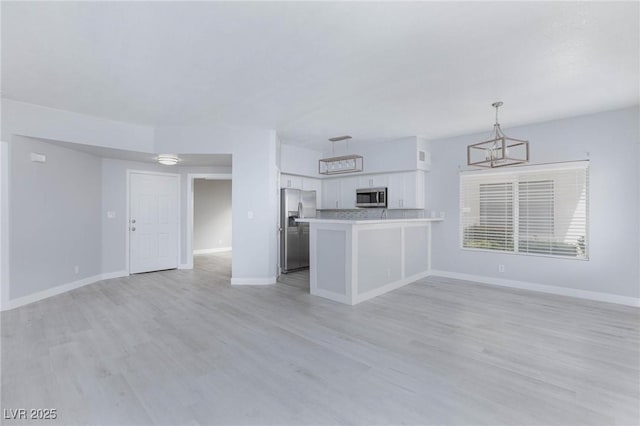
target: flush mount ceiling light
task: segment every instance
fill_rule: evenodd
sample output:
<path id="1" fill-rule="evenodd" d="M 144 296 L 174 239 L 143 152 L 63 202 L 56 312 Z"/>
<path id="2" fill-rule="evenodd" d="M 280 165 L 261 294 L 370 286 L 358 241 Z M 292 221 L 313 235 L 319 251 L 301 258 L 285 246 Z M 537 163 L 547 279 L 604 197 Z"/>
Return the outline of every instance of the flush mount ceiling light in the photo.
<path id="1" fill-rule="evenodd" d="M 167 165 L 175 165 L 178 163 L 179 159 L 177 156 L 169 154 L 162 154 L 158 156 L 157 160 L 160 164 Z"/>
<path id="2" fill-rule="evenodd" d="M 330 174 L 336 174 L 360 172 L 363 171 L 363 157 L 359 155 L 353 154 L 335 157 L 334 152 L 335 142 L 346 141 L 346 147 L 348 152 L 348 141 L 353 137 L 346 135 L 328 139 L 332 144 L 332 158 L 319 159 L 319 174 L 329 175 Z"/>
<path id="3" fill-rule="evenodd" d="M 498 108 L 503 105 L 503 102 L 499 101 L 492 104 L 496 111 L 496 120 L 494 127 L 492 138 L 486 141 L 467 146 L 467 165 L 482 167 L 493 168 L 525 163 L 529 162 L 529 141 L 507 137 L 502 131 L 498 119 Z"/>

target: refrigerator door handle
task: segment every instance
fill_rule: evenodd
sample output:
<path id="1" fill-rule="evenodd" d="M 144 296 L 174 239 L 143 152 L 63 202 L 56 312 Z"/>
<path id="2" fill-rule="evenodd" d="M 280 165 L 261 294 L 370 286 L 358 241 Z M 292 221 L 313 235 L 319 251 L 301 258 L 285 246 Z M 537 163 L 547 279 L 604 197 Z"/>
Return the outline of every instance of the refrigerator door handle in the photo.
<path id="1" fill-rule="evenodd" d="M 299 202 L 298 205 L 298 218 L 302 219 L 303 217 L 304 219 L 304 213 L 303 215 L 304 209 L 303 211 L 303 206 L 302 202 Z"/>

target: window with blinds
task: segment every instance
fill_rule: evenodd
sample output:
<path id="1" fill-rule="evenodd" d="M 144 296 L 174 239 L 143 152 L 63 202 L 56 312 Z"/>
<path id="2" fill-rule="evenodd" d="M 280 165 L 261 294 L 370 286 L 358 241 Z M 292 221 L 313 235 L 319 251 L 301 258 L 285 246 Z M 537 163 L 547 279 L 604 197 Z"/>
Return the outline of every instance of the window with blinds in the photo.
<path id="1" fill-rule="evenodd" d="M 544 165 L 515 167 L 496 171 L 462 172 L 460 176 L 460 209 L 461 243 L 463 248 L 490 250 L 526 254 L 588 259 L 588 161 Z"/>

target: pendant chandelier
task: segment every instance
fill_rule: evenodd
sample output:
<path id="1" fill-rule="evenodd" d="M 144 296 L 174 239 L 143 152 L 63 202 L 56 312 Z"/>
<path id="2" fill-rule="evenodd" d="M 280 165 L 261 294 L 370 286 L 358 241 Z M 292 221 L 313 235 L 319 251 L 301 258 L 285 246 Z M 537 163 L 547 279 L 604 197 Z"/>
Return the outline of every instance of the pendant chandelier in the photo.
<path id="1" fill-rule="evenodd" d="M 492 104 L 496 111 L 496 119 L 491 139 L 478 143 L 467 146 L 467 165 L 474 166 L 492 168 L 501 167 L 525 163 L 529 162 L 529 141 L 517 139 L 506 136 L 501 129 L 498 119 L 498 110 L 504 103 L 499 101 Z"/>
<path id="2" fill-rule="evenodd" d="M 363 156 L 352 154 L 336 157 L 334 156 L 334 147 L 336 142 L 346 141 L 348 151 L 348 140 L 353 138 L 347 135 L 328 139 L 332 144 L 332 157 L 319 160 L 319 174 L 329 175 L 334 174 L 351 173 L 363 171 Z"/>

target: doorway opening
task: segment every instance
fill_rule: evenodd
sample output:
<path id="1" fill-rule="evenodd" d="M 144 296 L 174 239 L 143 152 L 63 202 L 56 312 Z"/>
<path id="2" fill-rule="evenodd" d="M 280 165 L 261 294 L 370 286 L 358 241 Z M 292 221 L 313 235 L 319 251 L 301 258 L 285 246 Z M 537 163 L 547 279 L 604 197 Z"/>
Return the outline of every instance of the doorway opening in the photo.
<path id="1" fill-rule="evenodd" d="M 194 256 L 217 254 L 230 258 L 232 250 L 232 185 L 231 174 L 188 174 L 187 187 L 187 268 L 193 268 Z"/>

